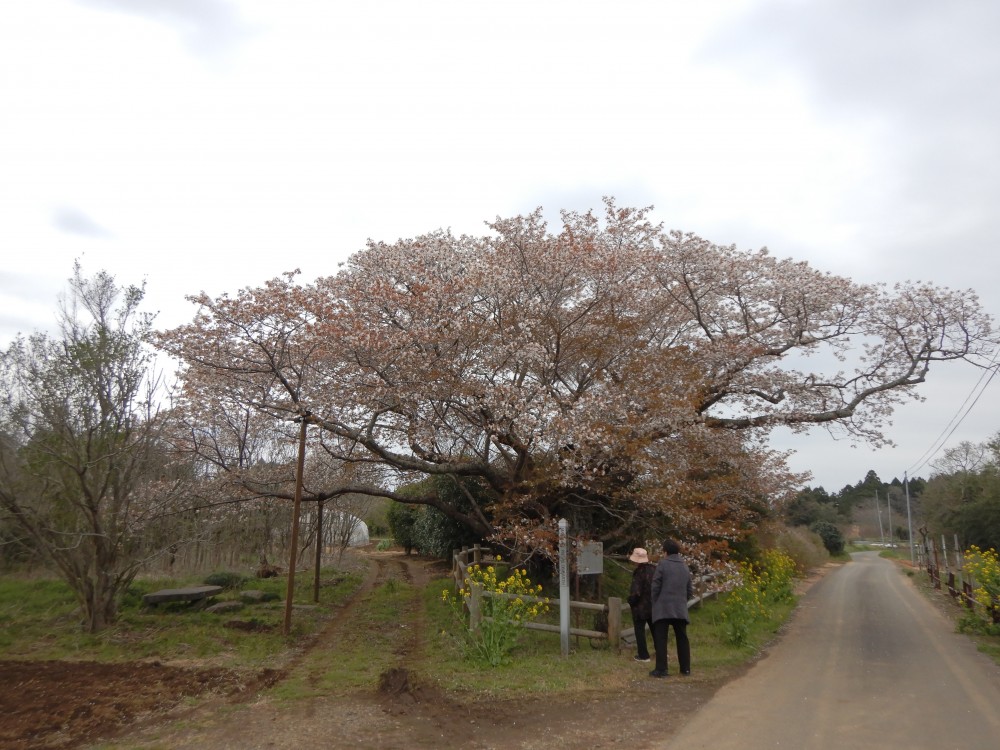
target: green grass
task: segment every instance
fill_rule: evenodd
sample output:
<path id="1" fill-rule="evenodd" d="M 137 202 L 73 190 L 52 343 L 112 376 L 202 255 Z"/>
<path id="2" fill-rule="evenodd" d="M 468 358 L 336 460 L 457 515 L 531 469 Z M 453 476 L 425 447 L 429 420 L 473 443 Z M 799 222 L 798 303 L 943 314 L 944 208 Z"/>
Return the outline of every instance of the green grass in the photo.
<path id="1" fill-rule="evenodd" d="M 528 698 L 555 693 L 582 693 L 629 690 L 640 675 L 628 649 L 618 652 L 602 641 L 570 637 L 571 656 L 562 658 L 559 634 L 525 630 L 508 663 L 495 668 L 465 658 L 461 642 L 461 623 L 440 594 L 453 583 L 444 577 L 421 589 L 395 579 L 385 583 L 351 608 L 350 617 L 320 649 L 301 651 L 287 678 L 269 691 L 273 700 L 292 701 L 312 696 L 377 690 L 380 674 L 400 665 L 410 670 L 412 682 L 428 684 L 469 697 Z M 278 667 L 334 613 L 336 606 L 361 583 L 357 575 L 324 570 L 320 607 L 294 610 L 292 637 L 282 637 L 283 601 L 248 607 L 238 612 L 218 616 L 177 604 L 148 609 L 141 607 L 142 593 L 200 581 L 149 579 L 137 582 L 123 604 L 120 622 L 104 633 L 92 636 L 81 633 L 73 613 L 76 606 L 66 586 L 54 581 L 0 581 L 0 636 L 4 658 L 92 659 L 116 661 L 150 658 L 197 661 L 238 668 Z M 724 676 L 748 662 L 774 637 L 793 609 L 793 603 L 775 604 L 768 619 L 754 624 L 747 644 L 741 648 L 726 643 L 721 615 L 723 599 L 713 599 L 691 610 L 690 635 L 696 680 Z M 619 571 L 609 574 L 602 586 L 602 598 L 626 593 L 630 571 Z M 222 627 L 228 619 L 255 620 L 274 626 L 270 632 L 246 632 Z M 313 580 L 308 575 L 296 585 L 296 603 L 311 604 Z M 246 586 L 283 594 L 284 580 L 249 581 Z M 558 611 L 554 605 L 546 620 L 558 624 Z M 579 626 L 590 627 L 591 613 L 581 616 Z M 227 591 L 220 598 L 237 598 L 238 591 Z M 626 611 L 623 626 L 631 625 Z"/>
<path id="2" fill-rule="evenodd" d="M 194 660 L 235 667 L 257 667 L 271 662 L 301 638 L 317 630 L 335 606 L 359 586 L 360 576 L 327 569 L 321 572 L 320 605 L 293 609 L 291 635 L 283 636 L 285 579 L 249 580 L 244 586 L 276 595 L 278 600 L 245 606 L 241 610 L 216 615 L 185 603 L 167 603 L 152 608 L 142 605 L 142 595 L 158 590 L 202 583 L 204 576 L 179 579 L 148 578 L 136 580 L 123 597 L 117 622 L 98 635 L 82 632 L 77 604 L 68 586 L 60 580 L 0 578 L 0 654 L 6 659 L 86 659 L 115 662 L 139 659 Z M 312 605 L 313 584 L 311 576 L 296 581 L 294 603 Z M 230 620 L 252 621 L 264 630 L 247 631 L 223 627 Z M 215 601 L 238 600 L 239 589 L 225 590 Z"/>
<path id="3" fill-rule="evenodd" d="M 449 606 L 441 600 L 441 591 L 450 587 L 450 579 L 441 579 L 428 586 L 422 595 L 428 626 L 428 641 L 422 657 L 414 666 L 423 678 L 447 690 L 493 697 L 529 697 L 556 692 L 583 692 L 628 689 L 637 674 L 630 650 L 617 652 L 605 642 L 575 636 L 570 639 L 571 654 L 567 659 L 561 656 L 561 641 L 558 633 L 525 630 L 508 664 L 493 668 L 465 659 L 460 643 L 459 624 Z M 728 672 L 752 659 L 776 634 L 794 609 L 792 602 L 774 605 L 768 619 L 754 624 L 747 646 L 737 647 L 726 644 L 721 614 L 723 599 L 713 599 L 691 610 L 689 632 L 695 670 L 705 677 Z M 554 606 L 545 620 L 558 624 L 558 611 Z M 631 621 L 626 615 L 623 626 L 630 627 Z M 580 626 L 588 627 L 583 619 Z"/>
<path id="4" fill-rule="evenodd" d="M 41 579 L 0 579 L 0 652 L 8 656 L 12 653 L 21 653 L 28 658 L 38 654 L 43 658 L 52 651 L 58 654 L 61 648 L 57 644 L 66 630 L 78 637 L 79 633 L 73 633 L 77 619 L 74 615 L 77 605 L 68 587 L 60 581 Z M 76 637 L 67 639 L 70 650 L 74 648 Z M 56 655 L 46 658 L 61 658 Z"/>
<path id="5" fill-rule="evenodd" d="M 338 629 L 337 640 L 328 647 L 307 653 L 295 672 L 271 691 L 273 697 L 280 700 L 294 700 L 315 695 L 335 695 L 376 687 L 380 675 L 400 661 L 400 656 L 393 650 L 408 637 L 414 640 L 412 647 L 418 650 L 422 644 L 417 641 L 418 622 L 422 615 L 421 591 L 406 583 L 391 579 L 377 588 L 354 608 L 350 622 Z"/>
<path id="6" fill-rule="evenodd" d="M 628 690 L 639 673 L 628 649 L 618 653 L 605 642 L 575 637 L 570 638 L 571 655 L 562 658 L 559 634 L 525 629 L 509 663 L 493 668 L 465 658 L 459 629 L 463 627 L 440 595 L 451 588 L 451 579 L 442 578 L 421 589 L 390 580 L 354 609 L 351 621 L 338 629 L 338 639 L 331 649 L 312 651 L 290 677 L 270 691 L 274 699 L 290 701 L 312 696 L 346 694 L 356 690 L 375 691 L 382 672 L 402 664 L 411 672 L 411 679 L 471 698 L 528 698 L 554 693 L 578 693 Z M 775 604 L 770 618 L 755 624 L 746 647 L 734 647 L 725 643 L 721 616 L 722 600 L 711 600 L 691 611 L 690 635 L 696 674 L 707 679 L 727 674 L 753 658 L 773 638 L 792 611 L 793 603 Z M 407 630 L 423 623 L 422 635 L 404 657 L 394 650 Z M 554 607 L 546 620 L 558 624 L 558 612 Z M 631 625 L 626 615 L 624 626 Z M 584 617 L 579 624 L 588 626 Z"/>
<path id="7" fill-rule="evenodd" d="M 910 560 L 911 556 L 910 546 L 902 541 L 897 546 L 889 548 L 881 548 L 879 552 L 879 557 L 894 560 Z"/>

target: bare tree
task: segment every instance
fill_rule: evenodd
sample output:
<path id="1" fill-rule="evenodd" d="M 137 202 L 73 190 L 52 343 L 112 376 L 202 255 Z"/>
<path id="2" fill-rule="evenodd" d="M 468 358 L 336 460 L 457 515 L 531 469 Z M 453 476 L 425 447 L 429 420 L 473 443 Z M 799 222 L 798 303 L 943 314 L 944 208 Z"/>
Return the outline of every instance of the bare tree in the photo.
<path id="1" fill-rule="evenodd" d="M 162 420 L 158 411 L 158 384 L 152 370 L 152 355 L 146 343 L 153 317 L 138 310 L 145 290 L 137 286 L 121 287 L 105 271 L 85 280 L 75 264 L 68 297 L 61 302 L 58 337 L 39 333 L 16 339 L 0 357 L 0 430 L 4 436 L 0 457 L 0 510 L 56 569 L 73 590 L 81 606 L 87 631 L 98 632 L 116 619 L 121 592 L 130 584 L 149 550 L 143 543 L 144 534 L 165 520 L 164 510 L 182 483 L 162 438 Z"/>
<path id="2" fill-rule="evenodd" d="M 338 561 L 341 560 L 346 549 L 363 541 L 367 542 L 367 529 L 364 520 L 370 510 L 373 497 L 354 494 L 348 494 L 338 498 L 336 504 L 332 506 L 328 512 L 328 516 L 324 518 L 324 535 L 326 543 L 336 551 Z"/>

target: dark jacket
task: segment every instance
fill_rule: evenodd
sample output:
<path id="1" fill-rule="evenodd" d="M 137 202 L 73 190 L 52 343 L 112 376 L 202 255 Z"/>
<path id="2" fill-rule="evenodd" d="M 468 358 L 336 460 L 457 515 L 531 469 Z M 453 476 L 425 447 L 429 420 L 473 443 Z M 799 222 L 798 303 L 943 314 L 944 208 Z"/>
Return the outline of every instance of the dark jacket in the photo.
<path id="1" fill-rule="evenodd" d="M 652 607 L 652 622 L 664 619 L 676 619 L 689 620 L 687 603 L 693 596 L 693 585 L 691 573 L 679 554 L 663 557 L 656 566 L 651 585 Z"/>
<path id="2" fill-rule="evenodd" d="M 641 563 L 634 569 L 628 601 L 631 608 L 633 621 L 640 620 L 651 621 L 652 611 L 651 584 L 656 567 L 650 563 Z"/>

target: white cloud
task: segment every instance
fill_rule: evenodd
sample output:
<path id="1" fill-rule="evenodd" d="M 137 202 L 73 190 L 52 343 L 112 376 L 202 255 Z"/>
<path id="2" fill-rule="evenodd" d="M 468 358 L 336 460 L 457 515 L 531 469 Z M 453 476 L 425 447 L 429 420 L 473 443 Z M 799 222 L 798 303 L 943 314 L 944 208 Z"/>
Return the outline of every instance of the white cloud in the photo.
<path id="1" fill-rule="evenodd" d="M 78 0 L 81 4 L 166 24 L 180 34 L 187 46 L 196 54 L 210 56 L 219 54 L 248 34 L 249 30 L 240 19 L 235 6 L 225 0 Z"/>
<path id="2" fill-rule="evenodd" d="M 62 206 L 54 210 L 53 221 L 54 226 L 61 231 L 86 237 L 103 238 L 113 236 L 110 232 L 85 213 L 72 207 Z"/>

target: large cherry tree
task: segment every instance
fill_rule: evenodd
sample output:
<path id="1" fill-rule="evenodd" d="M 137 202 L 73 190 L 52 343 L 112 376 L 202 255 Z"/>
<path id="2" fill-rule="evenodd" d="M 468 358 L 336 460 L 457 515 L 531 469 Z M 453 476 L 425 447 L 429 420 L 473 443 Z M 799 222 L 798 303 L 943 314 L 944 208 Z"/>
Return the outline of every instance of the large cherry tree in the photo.
<path id="1" fill-rule="evenodd" d="M 181 360 L 186 399 L 194 411 L 235 404 L 277 422 L 306 419 L 325 455 L 353 464 L 378 466 L 400 475 L 388 485 L 346 484 L 336 490 L 394 495 L 390 487 L 424 476 L 446 475 L 475 489 L 459 504 L 407 493 L 397 499 L 430 504 L 479 533 L 529 548 L 548 544 L 561 515 L 615 546 L 666 533 L 721 543 L 738 538 L 794 484 L 781 454 L 768 449 L 768 433 L 777 428 L 804 430 L 819 425 L 877 445 L 886 442 L 883 429 L 895 405 L 918 396 L 917 388 L 936 362 L 962 359 L 985 364 L 997 343 L 989 320 L 971 291 L 954 291 L 926 284 L 862 285 L 762 251 L 742 251 L 653 224 L 646 209 L 620 208 L 607 199 L 604 214 L 564 212 L 559 230 L 551 231 L 539 212 L 491 222 L 486 236 L 456 236 L 444 230 L 390 244 L 372 241 L 331 276 L 301 285 L 291 273 L 229 297 L 192 296 L 199 309 L 192 323 L 162 334 L 161 346 Z"/>

